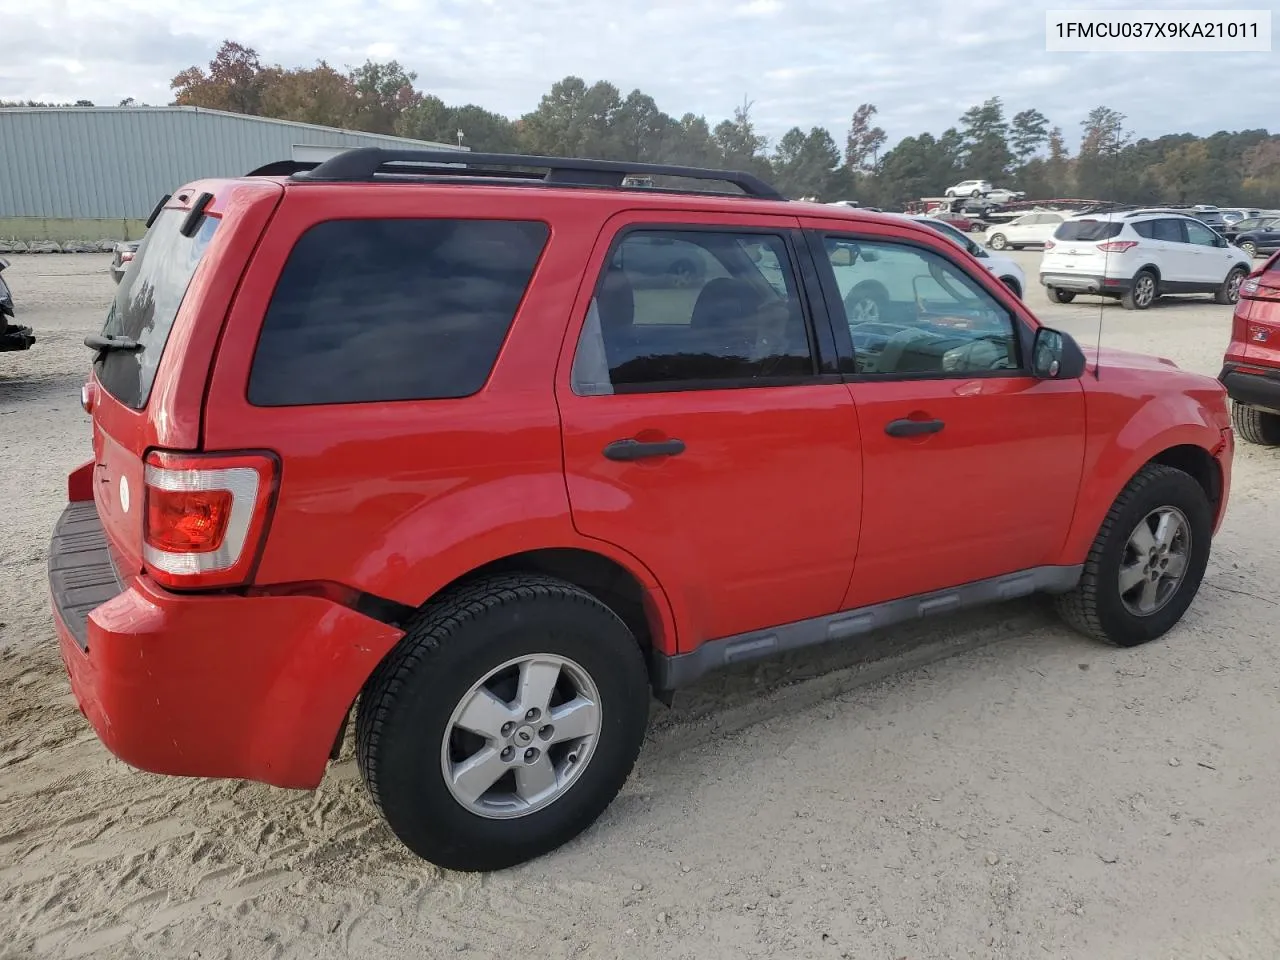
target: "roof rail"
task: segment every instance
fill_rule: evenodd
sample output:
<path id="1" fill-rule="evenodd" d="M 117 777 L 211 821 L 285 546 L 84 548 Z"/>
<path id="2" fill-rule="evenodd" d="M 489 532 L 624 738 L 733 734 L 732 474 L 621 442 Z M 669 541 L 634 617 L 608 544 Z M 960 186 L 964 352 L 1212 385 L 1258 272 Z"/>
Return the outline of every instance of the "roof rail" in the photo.
<path id="1" fill-rule="evenodd" d="M 400 150 L 366 147 L 345 151 L 310 168 L 292 173 L 291 178 L 298 181 L 343 182 L 371 181 L 378 175 L 457 176 L 475 178 L 514 178 L 539 180 L 545 184 L 653 190 L 655 187 L 623 185 L 628 178 L 662 176 L 730 183 L 739 188 L 744 195 L 755 198 L 784 201 L 785 197 L 768 183 L 747 172 L 648 163 L 441 150 Z M 510 170 L 514 167 L 546 170 L 542 177 Z"/>
<path id="2" fill-rule="evenodd" d="M 253 177 L 258 176 L 290 176 L 297 173 L 314 169 L 319 165 L 318 161 L 281 160 L 268 163 L 248 172 L 245 176 Z"/>

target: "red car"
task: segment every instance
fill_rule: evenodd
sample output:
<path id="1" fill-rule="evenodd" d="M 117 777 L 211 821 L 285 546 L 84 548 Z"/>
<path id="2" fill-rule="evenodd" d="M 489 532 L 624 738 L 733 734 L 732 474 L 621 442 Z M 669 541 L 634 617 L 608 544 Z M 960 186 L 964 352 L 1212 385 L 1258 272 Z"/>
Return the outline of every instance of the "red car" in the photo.
<path id="1" fill-rule="evenodd" d="M 453 869 L 500 869 L 550 851 L 592 824 L 626 781 L 643 739 L 651 703 L 723 666 L 851 637 L 910 619 L 1043 590 L 1083 634 L 1127 646 L 1165 635 L 1194 600 L 1228 499 L 1234 443 L 1223 386 L 1154 357 L 1106 353 L 1099 370 L 1069 335 L 1048 328 L 960 246 L 905 218 L 790 202 L 749 174 L 578 160 L 361 149 L 304 169 L 190 184 L 173 193 L 144 239 L 100 333 L 86 339 L 95 356 L 82 401 L 92 415 L 92 457 L 69 476 L 69 503 L 54 530 L 48 573 L 60 646 L 76 699 L 104 744 L 125 762 L 155 772 L 315 788 L 354 713 L 358 765 L 389 826 L 416 854 Z M 721 193 L 664 185 L 677 179 L 725 182 Z M 692 271 L 654 269 L 655 243 L 669 263 L 692 262 Z M 626 174 L 657 177 L 661 187 L 627 187 Z"/>
<path id="2" fill-rule="evenodd" d="M 1232 401 L 1232 413 L 1236 431 L 1248 442 L 1271 446 L 1280 445 L 1280 250 L 1241 282 L 1239 299 L 1234 312 L 1231 338 L 1219 378 L 1225 386 Z"/>

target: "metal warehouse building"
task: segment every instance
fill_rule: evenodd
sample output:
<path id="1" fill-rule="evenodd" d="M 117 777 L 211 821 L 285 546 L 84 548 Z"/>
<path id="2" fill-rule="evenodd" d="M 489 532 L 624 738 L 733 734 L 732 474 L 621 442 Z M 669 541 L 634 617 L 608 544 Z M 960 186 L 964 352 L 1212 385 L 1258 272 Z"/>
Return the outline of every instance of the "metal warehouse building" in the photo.
<path id="1" fill-rule="evenodd" d="M 143 221 L 161 196 L 186 182 L 205 177 L 238 176 L 272 161 L 322 159 L 339 149 L 366 146 L 460 150 L 457 146 L 190 107 L 128 107 L 0 108 L 0 238 L 64 240 L 68 239 L 135 238 L 141 234 Z"/>

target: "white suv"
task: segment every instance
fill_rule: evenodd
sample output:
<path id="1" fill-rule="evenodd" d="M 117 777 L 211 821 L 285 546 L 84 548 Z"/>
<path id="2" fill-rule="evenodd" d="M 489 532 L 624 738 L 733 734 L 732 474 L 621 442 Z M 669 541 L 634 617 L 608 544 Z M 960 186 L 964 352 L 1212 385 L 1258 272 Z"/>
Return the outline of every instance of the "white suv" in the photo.
<path id="1" fill-rule="evenodd" d="M 969 196 L 974 197 L 983 196 L 991 192 L 994 188 L 990 181 L 982 180 L 965 180 L 954 186 L 947 188 L 945 192 L 945 197 Z"/>
<path id="2" fill-rule="evenodd" d="M 1252 258 L 1200 221 L 1185 215 L 1130 210 L 1096 215 L 1082 214 L 1063 221 L 1045 247 L 1038 277 L 1053 302 L 1070 303 L 1079 292 L 1119 298 L 1126 309 L 1148 309 L 1162 294 L 1213 293 L 1218 303 L 1233 304 L 1238 300 L 1240 283 L 1249 272 Z"/>

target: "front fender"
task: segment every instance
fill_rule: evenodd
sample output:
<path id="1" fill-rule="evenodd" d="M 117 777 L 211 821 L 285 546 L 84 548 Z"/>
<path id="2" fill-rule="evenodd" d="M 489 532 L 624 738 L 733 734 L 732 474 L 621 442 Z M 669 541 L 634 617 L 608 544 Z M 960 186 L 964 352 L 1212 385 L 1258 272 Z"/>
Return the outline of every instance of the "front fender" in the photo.
<path id="1" fill-rule="evenodd" d="M 1090 438 L 1086 446 L 1085 467 L 1075 515 L 1059 562 L 1072 565 L 1084 563 L 1106 515 L 1123 489 L 1142 467 L 1163 452 L 1177 446 L 1193 445 L 1215 456 L 1223 444 L 1223 429 L 1212 409 L 1200 399 L 1185 393 L 1170 393 L 1142 401 L 1125 419 L 1119 418 L 1119 429 L 1105 423 L 1094 426 L 1095 413 L 1090 414 Z M 1224 503 L 1229 477 L 1224 472 L 1222 479 Z M 1095 405 L 1102 398 L 1089 398 Z M 1109 396 L 1102 403 L 1115 402 Z"/>

